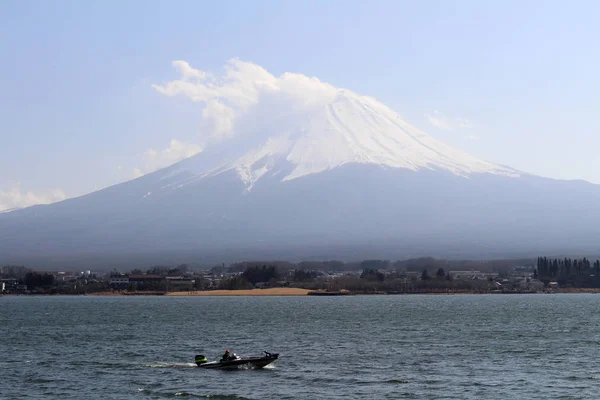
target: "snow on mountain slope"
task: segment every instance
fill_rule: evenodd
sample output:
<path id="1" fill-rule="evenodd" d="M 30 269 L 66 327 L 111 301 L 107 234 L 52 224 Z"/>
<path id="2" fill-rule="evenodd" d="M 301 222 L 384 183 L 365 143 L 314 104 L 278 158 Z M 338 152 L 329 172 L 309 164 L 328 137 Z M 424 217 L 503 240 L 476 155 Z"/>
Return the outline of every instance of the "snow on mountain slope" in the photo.
<path id="1" fill-rule="evenodd" d="M 466 177 L 483 173 L 516 177 L 521 175 L 518 171 L 481 160 L 443 144 L 405 122 L 393 111 L 373 98 L 359 95 L 347 89 L 341 89 L 301 74 L 285 73 L 277 77 L 255 64 L 233 59 L 228 62 L 223 76 L 217 77 L 203 71 L 196 70 L 184 61 L 176 61 L 172 64 L 181 73 L 181 78 L 162 85 L 152 85 L 159 93 L 169 96 L 184 96 L 203 105 L 204 132 L 207 145 L 203 145 L 204 151 L 172 169 L 172 173 L 185 172 L 195 175 L 195 180 L 234 169 L 250 190 L 261 178 L 279 173 L 282 182 L 329 170 L 349 163 L 370 164 L 416 171 L 424 169 L 448 171 L 455 175 Z"/>
<path id="2" fill-rule="evenodd" d="M 243 141 L 234 147 L 231 143 L 216 150 L 213 162 L 197 162 L 209 157 L 210 149 L 182 162 L 177 170 L 195 174 L 191 182 L 203 177 L 213 176 L 226 171 L 235 170 L 249 191 L 263 176 L 282 173 L 281 164 L 289 165 L 291 169 L 281 176 L 282 182 L 329 170 L 349 163 L 374 164 L 385 167 L 402 168 L 417 171 L 421 169 L 448 171 L 456 175 L 466 177 L 472 174 L 486 173 L 519 178 L 521 173 L 513 169 L 487 162 L 445 145 L 403 121 L 396 113 L 376 100 L 341 89 L 336 98 L 331 102 L 313 110 L 310 115 L 291 114 L 273 117 L 277 122 L 269 121 L 254 127 L 255 132 L 248 134 L 253 140 Z"/>

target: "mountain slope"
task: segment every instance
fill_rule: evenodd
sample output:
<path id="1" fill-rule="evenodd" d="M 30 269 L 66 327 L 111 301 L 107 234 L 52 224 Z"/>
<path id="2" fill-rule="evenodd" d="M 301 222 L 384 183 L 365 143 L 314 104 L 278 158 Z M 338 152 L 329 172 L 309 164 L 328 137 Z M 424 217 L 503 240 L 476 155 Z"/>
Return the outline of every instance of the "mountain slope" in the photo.
<path id="1" fill-rule="evenodd" d="M 283 181 L 329 170 L 349 163 L 372 164 L 416 171 L 425 169 L 449 171 L 454 174 L 464 176 L 475 173 L 487 173 L 516 177 L 521 175 L 518 171 L 483 161 L 445 145 L 406 123 L 395 113 L 387 107 L 373 99 L 341 90 L 332 102 L 312 110 L 310 115 L 293 113 L 272 117 L 267 121 L 262 121 L 248 133 L 249 139 L 242 138 L 239 143 L 228 144 L 211 150 L 219 161 L 207 167 L 206 159 L 211 157 L 205 154 L 184 162 L 181 167 L 200 177 L 216 175 L 228 170 L 235 170 L 250 189 L 255 182 L 266 174 L 281 173 L 281 169 L 275 169 L 275 165 L 284 161 L 294 168 L 281 177 Z"/>
<path id="2" fill-rule="evenodd" d="M 84 196 L 59 203 L 0 214 L 0 262 L 71 263 L 89 265 L 110 255 L 117 259 L 137 259 L 144 263 L 185 262 L 202 257 L 211 262 L 257 257 L 390 258 L 418 255 L 482 255 L 535 255 L 537 250 L 585 251 L 594 249 L 600 218 L 600 187 L 582 182 L 555 181 L 524 174 L 509 168 L 486 162 L 446 146 L 406 123 L 388 108 L 374 100 L 341 90 L 331 102 L 311 109 L 247 121 L 248 130 L 236 140 L 213 145 L 200 154 L 146 176 Z"/>

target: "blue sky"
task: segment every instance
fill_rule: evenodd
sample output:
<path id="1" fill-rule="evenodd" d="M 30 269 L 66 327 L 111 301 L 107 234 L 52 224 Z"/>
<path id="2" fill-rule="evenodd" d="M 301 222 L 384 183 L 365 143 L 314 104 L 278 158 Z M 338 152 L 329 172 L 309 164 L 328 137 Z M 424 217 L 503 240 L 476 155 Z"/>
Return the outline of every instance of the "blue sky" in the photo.
<path id="1" fill-rule="evenodd" d="M 150 165 L 148 149 L 168 149 L 173 139 L 193 145 L 197 140 L 202 108 L 196 103 L 162 95 L 151 87 L 178 78 L 171 61 L 182 60 L 203 71 L 218 71 L 233 57 L 258 64 L 276 76 L 288 71 L 300 73 L 377 99 L 394 109 L 408 122 L 443 141 L 479 157 L 539 175 L 563 179 L 584 179 L 600 184 L 600 123 L 595 116 L 600 107 L 599 2 L 590 1 L 563 2 L 519 1 L 489 2 L 475 1 L 176 1 L 6 1 L 0 2 L 0 45 L 0 207 L 19 206 L 79 195 L 123 181 L 161 165 Z"/>

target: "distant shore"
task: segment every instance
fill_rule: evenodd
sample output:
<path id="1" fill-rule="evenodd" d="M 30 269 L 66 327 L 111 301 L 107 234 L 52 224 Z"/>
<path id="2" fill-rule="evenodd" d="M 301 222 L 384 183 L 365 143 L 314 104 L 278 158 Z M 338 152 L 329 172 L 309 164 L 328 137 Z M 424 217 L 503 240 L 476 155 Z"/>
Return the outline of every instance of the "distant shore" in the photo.
<path id="1" fill-rule="evenodd" d="M 345 290 L 331 292 L 320 290 L 312 290 L 297 288 L 266 288 L 264 289 L 234 290 L 217 290 L 182 292 L 172 292 L 164 293 L 165 296 L 306 296 L 310 295 L 325 296 L 350 295 L 400 295 L 423 294 L 437 295 L 452 294 L 528 294 L 570 293 L 600 293 L 600 288 L 565 288 L 552 291 L 538 292 L 481 292 L 469 290 L 463 291 L 449 291 L 445 292 L 431 291 L 421 291 L 398 293 L 372 292 L 353 292 Z"/>
<path id="2" fill-rule="evenodd" d="M 298 288 L 266 288 L 264 289 L 236 290 L 216 290 L 184 292 L 169 292 L 164 295 L 171 296 L 306 296 L 310 291 L 310 290 Z"/>
<path id="3" fill-rule="evenodd" d="M 176 296 L 234 296 L 238 297 L 247 296 L 308 296 L 312 295 L 319 296 L 358 295 L 360 296 L 383 295 L 458 295 L 468 294 L 472 295 L 499 294 L 556 294 L 561 293 L 565 294 L 590 293 L 600 294 L 600 288 L 563 288 L 534 292 L 519 291 L 509 292 L 498 292 L 465 290 L 445 291 L 428 291 L 424 290 L 420 291 L 396 292 L 356 292 L 345 290 L 337 291 L 311 290 L 299 288 L 287 288 L 272 288 L 240 290 L 214 290 L 192 291 L 168 292 L 157 291 L 153 292 L 149 291 L 130 292 L 120 291 L 109 291 L 89 293 L 89 296 Z M 4 294 L 10 296 L 21 296 L 29 294 Z M 74 296 L 70 294 L 55 294 L 58 296 Z M 49 294 L 35 293 L 32 295 L 47 295 Z"/>
<path id="4" fill-rule="evenodd" d="M 264 289 L 234 290 L 216 290 L 194 291 L 164 292 L 104 292 L 90 293 L 90 295 L 99 296 L 154 296 L 158 295 L 165 296 L 306 296 L 310 291 L 310 290 L 298 288 L 268 288 Z"/>

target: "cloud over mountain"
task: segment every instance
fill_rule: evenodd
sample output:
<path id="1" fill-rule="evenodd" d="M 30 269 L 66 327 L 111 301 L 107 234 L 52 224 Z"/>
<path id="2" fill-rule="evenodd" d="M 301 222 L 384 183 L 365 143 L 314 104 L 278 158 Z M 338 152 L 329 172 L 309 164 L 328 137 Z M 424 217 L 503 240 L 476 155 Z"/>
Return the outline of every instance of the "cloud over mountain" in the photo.
<path id="1" fill-rule="evenodd" d="M 4 191 L 0 191 L 0 211 L 27 207 L 39 204 L 48 204 L 64 200 L 66 197 L 65 193 L 60 189 L 52 189 L 41 192 L 23 191 L 21 188 L 20 184 L 15 184 L 10 190 Z"/>
<path id="2" fill-rule="evenodd" d="M 152 148 L 148 149 L 144 152 L 144 161 L 143 165 L 134 169 L 133 174 L 135 178 L 155 171 L 159 169 L 173 164 L 183 159 L 196 155 L 202 151 L 202 146 L 192 143 L 187 143 L 174 139 L 170 141 L 169 147 L 161 150 L 157 150 Z"/>
<path id="3" fill-rule="evenodd" d="M 288 72 L 277 77 L 253 63 L 233 59 L 228 61 L 221 76 L 195 69 L 185 61 L 174 61 L 173 65 L 180 75 L 179 79 L 153 86 L 158 92 L 167 96 L 183 96 L 198 104 L 203 123 L 200 130 L 200 141 L 205 151 L 225 141 L 228 147 L 221 147 L 216 156 L 217 162 L 203 165 L 202 169 L 194 168 L 194 173 L 202 175 L 234 169 L 250 189 L 260 179 L 271 174 L 278 174 L 289 167 L 292 171 L 281 175 L 283 181 L 332 169 L 348 163 L 366 163 L 411 169 L 444 169 L 458 175 L 467 175 L 473 173 L 496 173 L 517 176 L 518 172 L 477 159 L 456 149 L 452 149 L 402 120 L 394 111 L 374 98 L 357 94 L 347 89 L 339 89 L 314 77 Z M 470 121 L 456 118 L 455 124 L 465 127 Z"/>
<path id="4" fill-rule="evenodd" d="M 316 78 L 294 73 L 285 73 L 278 77 L 273 75 L 260 66 L 250 62 L 245 62 L 238 59 L 231 59 L 226 64 L 222 76 L 216 76 L 194 68 L 184 61 L 174 61 L 173 65 L 180 74 L 180 78 L 161 85 L 155 84 L 151 86 L 158 92 L 168 96 L 184 96 L 203 105 L 202 117 L 203 121 L 200 132 L 202 140 L 217 141 L 245 134 L 258 119 L 293 113 L 301 113 L 332 101 L 338 92 L 337 88 Z"/>

